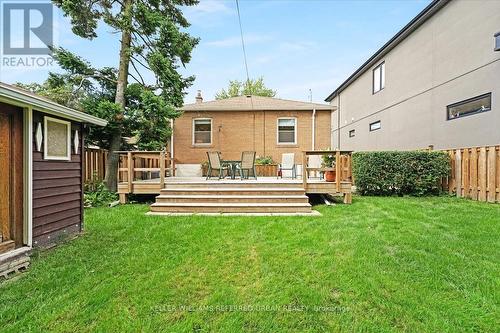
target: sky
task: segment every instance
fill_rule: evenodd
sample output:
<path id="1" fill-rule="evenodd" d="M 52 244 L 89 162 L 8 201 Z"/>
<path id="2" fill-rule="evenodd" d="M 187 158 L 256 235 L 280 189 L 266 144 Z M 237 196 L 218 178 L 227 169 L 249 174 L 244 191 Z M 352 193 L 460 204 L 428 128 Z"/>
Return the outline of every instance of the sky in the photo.
<path id="1" fill-rule="evenodd" d="M 321 102 L 355 70 L 426 6 L 431 0 L 347 0 L 240 0 L 240 10 L 250 78 L 264 77 L 265 85 L 277 91 L 277 97 L 296 100 L 308 101 L 312 90 L 312 101 Z M 228 85 L 229 80 L 246 80 L 246 75 L 235 0 L 201 0 L 197 6 L 184 8 L 184 13 L 191 25 L 187 30 L 192 35 L 201 39 L 200 43 L 193 52 L 191 62 L 180 70 L 183 75 L 195 75 L 196 81 L 187 91 L 184 103 L 193 103 L 197 90 L 201 90 L 205 101 L 214 99 L 215 93 Z M 57 7 L 54 11 L 54 39 L 56 44 L 77 53 L 97 67 L 118 65 L 119 35 L 103 24 L 98 27 L 98 39 L 86 40 L 72 34 L 69 20 Z M 2 67 L 0 69 L 0 80 L 9 83 L 22 82 L 44 82 L 49 71 L 58 71 L 57 66 L 36 68 L 30 67 Z"/>

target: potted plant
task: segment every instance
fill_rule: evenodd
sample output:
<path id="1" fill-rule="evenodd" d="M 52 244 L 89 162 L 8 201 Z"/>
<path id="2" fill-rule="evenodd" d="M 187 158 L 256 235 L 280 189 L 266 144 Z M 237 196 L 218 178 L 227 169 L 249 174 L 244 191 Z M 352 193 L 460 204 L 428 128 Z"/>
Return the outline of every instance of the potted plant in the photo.
<path id="1" fill-rule="evenodd" d="M 277 170 L 278 169 L 271 156 L 258 156 L 255 160 L 256 171 L 258 176 L 262 176 L 267 177 L 276 176 Z"/>
<path id="2" fill-rule="evenodd" d="M 335 160 L 335 155 L 333 154 L 326 154 L 322 155 L 322 168 L 328 169 L 324 171 L 325 180 L 328 182 L 332 182 L 336 181 Z"/>

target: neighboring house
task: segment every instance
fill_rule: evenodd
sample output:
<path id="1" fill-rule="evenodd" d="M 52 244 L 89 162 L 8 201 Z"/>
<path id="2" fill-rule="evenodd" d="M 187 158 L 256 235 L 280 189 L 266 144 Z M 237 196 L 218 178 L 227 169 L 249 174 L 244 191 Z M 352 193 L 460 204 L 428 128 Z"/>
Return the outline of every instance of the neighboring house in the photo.
<path id="1" fill-rule="evenodd" d="M 347 150 L 372 150 L 421 149 L 432 145 L 436 148 L 452 148 L 500 144 L 500 1 L 490 1 L 438 0 L 430 4 L 357 70 L 325 100 L 338 108 L 333 120 L 332 147 Z"/>
<path id="2" fill-rule="evenodd" d="M 320 149 L 325 149 L 330 146 L 331 114 L 334 109 L 331 105 L 319 104 L 256 96 L 243 96 L 207 102 L 203 102 L 199 92 L 195 103 L 185 105 L 182 109 L 183 115 L 174 121 L 171 152 L 177 167 L 177 176 L 190 176 L 201 175 L 201 168 L 200 164 L 207 161 L 207 151 L 220 151 L 224 160 L 240 160 L 242 151 L 256 151 L 257 156 L 271 156 L 275 162 L 281 161 L 282 153 L 295 153 L 295 163 L 301 164 L 301 152 L 305 150 Z"/>
<path id="3" fill-rule="evenodd" d="M 81 112 L 70 109 L 16 87 L 0 83 L 0 276 L 12 268 L 7 260 L 23 255 L 33 247 L 55 242 L 65 235 L 81 231 L 83 220 L 83 162 L 82 155 L 84 140 L 84 122 L 101 126 L 106 125 L 106 121 Z"/>

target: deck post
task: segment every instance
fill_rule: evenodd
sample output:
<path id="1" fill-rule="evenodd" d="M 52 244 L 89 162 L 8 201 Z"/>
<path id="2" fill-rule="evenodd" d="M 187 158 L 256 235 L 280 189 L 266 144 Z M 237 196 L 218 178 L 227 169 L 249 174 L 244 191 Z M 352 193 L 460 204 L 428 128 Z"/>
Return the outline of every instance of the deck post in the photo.
<path id="1" fill-rule="evenodd" d="M 307 179 L 308 175 L 307 168 L 307 155 L 306 151 L 303 151 L 302 162 L 302 174 L 303 184 L 304 190 L 307 190 Z"/>
<path id="2" fill-rule="evenodd" d="M 160 162 L 159 160 L 160 166 L 160 189 L 163 189 L 165 184 L 165 152 L 163 149 L 160 154 Z"/>
<path id="3" fill-rule="evenodd" d="M 340 185 L 341 185 L 340 181 L 341 175 L 341 155 L 339 150 L 337 150 L 336 153 L 336 160 L 335 158 L 336 164 L 335 162 L 336 168 L 336 192 L 339 193 L 341 188 Z"/>
<path id="4" fill-rule="evenodd" d="M 131 193 L 132 191 L 133 173 L 133 169 L 132 152 L 127 152 L 127 166 L 128 172 L 127 170 L 128 189 L 128 193 Z"/>

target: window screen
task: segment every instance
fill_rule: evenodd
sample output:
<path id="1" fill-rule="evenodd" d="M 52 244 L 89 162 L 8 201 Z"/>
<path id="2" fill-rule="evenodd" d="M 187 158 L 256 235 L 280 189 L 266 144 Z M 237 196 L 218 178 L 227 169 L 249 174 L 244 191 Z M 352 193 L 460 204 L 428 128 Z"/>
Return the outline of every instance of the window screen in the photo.
<path id="1" fill-rule="evenodd" d="M 289 118 L 287 119 L 278 119 L 278 143 L 287 143 L 294 144 L 295 142 L 296 121 L 297 120 L 293 118 Z"/>
<path id="2" fill-rule="evenodd" d="M 211 119 L 195 119 L 194 122 L 194 144 L 211 144 L 211 132 L 212 124 Z"/>

